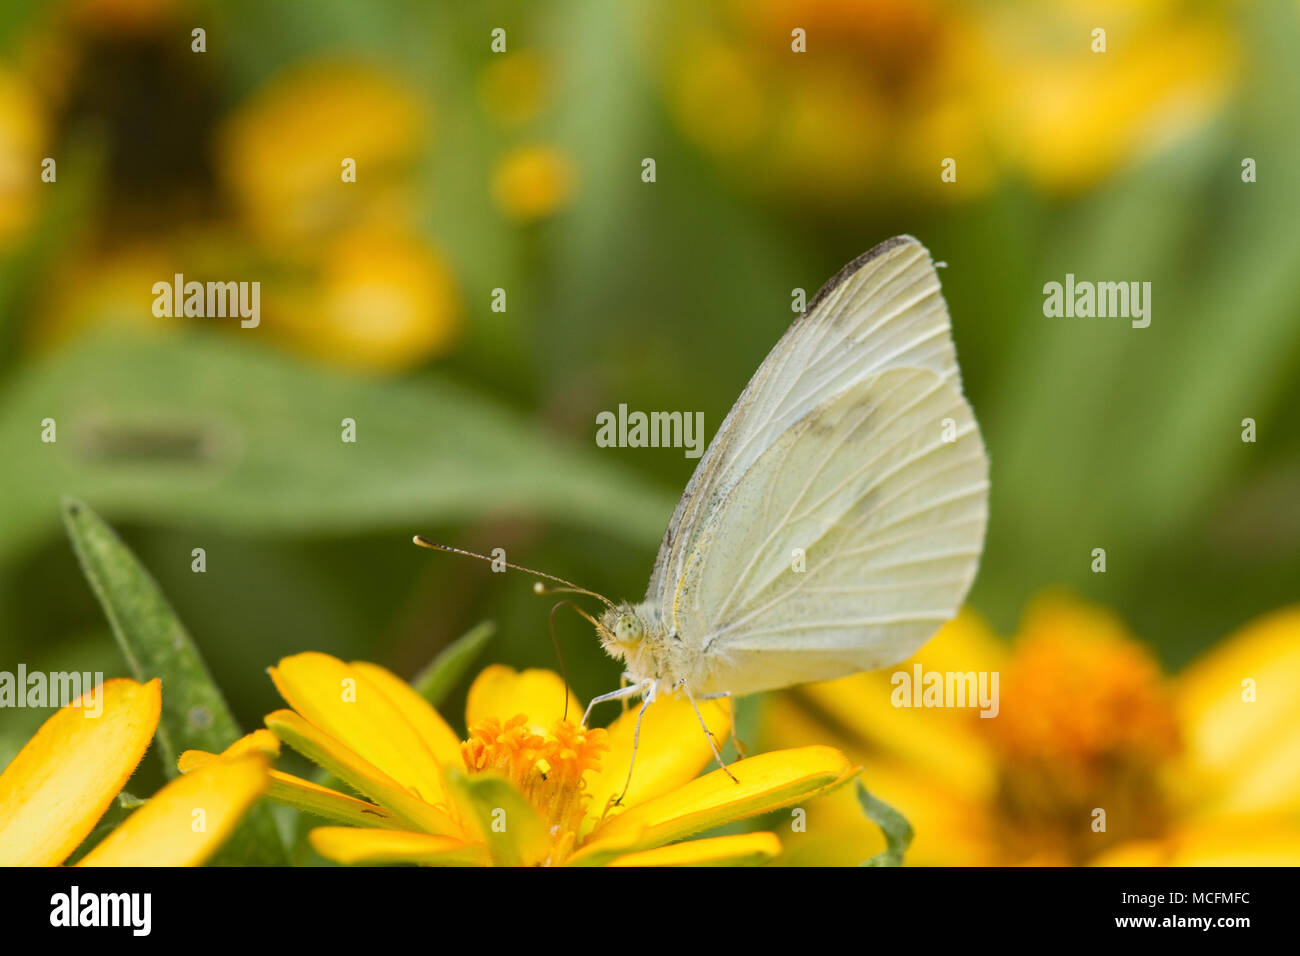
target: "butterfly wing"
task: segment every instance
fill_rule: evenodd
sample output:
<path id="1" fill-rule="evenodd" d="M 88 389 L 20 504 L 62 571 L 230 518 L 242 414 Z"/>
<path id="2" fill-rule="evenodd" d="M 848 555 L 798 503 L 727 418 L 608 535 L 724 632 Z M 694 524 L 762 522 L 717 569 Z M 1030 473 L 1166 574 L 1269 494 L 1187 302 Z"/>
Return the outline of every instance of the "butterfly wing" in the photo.
<path id="1" fill-rule="evenodd" d="M 700 654 L 696 682 L 700 690 L 746 693 L 885 667 L 907 657 L 957 612 L 977 569 L 987 517 L 987 459 L 971 409 L 953 385 L 925 369 L 894 369 L 856 383 L 808 413 L 763 452 L 700 529 L 673 597 L 672 615 L 678 634 Z"/>
<path id="2" fill-rule="evenodd" d="M 761 453 L 827 397 L 888 368 L 907 367 L 929 369 L 959 389 L 960 379 L 947 309 L 929 253 L 915 238 L 901 235 L 881 243 L 847 265 L 820 290 L 759 367 L 718 430 L 687 485 L 664 535 L 646 595 L 662 608 L 672 597 L 696 534 Z"/>
<path id="3" fill-rule="evenodd" d="M 823 454 L 852 407 L 878 407 L 889 388 L 901 383 L 880 378 L 893 368 L 926 371 L 940 386 L 925 406 L 948 405 L 955 420 L 974 423 L 960 392 L 960 379 L 947 311 L 929 254 L 917 240 L 903 235 L 880 244 L 849 264 L 819 292 L 758 369 L 718 431 L 687 486 L 665 534 L 646 595 L 674 624 L 690 650 L 709 655 L 714 672 L 738 680 L 741 672 L 771 674 L 760 681 L 766 687 L 809 681 L 808 668 L 822 675 L 827 668 L 793 648 L 780 648 L 770 640 L 760 652 L 743 645 L 771 635 L 752 633 L 734 619 L 739 604 L 755 612 L 765 591 L 751 588 L 772 586 L 775 565 L 789 568 L 792 547 L 808 548 L 813 540 L 806 524 L 786 528 L 779 543 L 772 540 L 741 594 L 722 594 L 713 576 L 727 571 L 708 559 L 715 546 L 738 555 L 746 545 L 736 533 L 741 523 L 770 532 L 780 514 L 767 515 L 795 490 L 768 482 L 785 480 L 774 465 L 779 454 L 791 456 L 785 463 Z M 894 578 L 867 581 L 873 566 L 859 563 L 856 581 L 839 581 L 854 566 L 851 554 L 841 572 L 822 571 L 804 587 L 848 588 L 839 601 L 868 609 L 880 605 Z M 879 494 L 850 503 L 842 492 L 817 510 L 828 534 L 834 531 L 834 507 L 856 508 L 861 519 L 868 499 L 881 506 Z M 838 673 L 885 665 L 861 650 L 839 649 L 847 663 Z M 912 633 L 932 634 L 937 622 L 908 622 L 896 646 L 910 643 Z M 931 611 L 959 603 L 977 564 L 977 554 L 966 558 L 970 566 L 954 600 L 936 602 Z M 977 451 L 984 478 L 964 474 L 961 480 L 986 481 L 986 465 L 977 432 L 964 446 Z M 882 516 L 853 525 L 856 534 L 874 533 L 888 519 Z M 974 493 L 980 515 L 974 550 L 982 539 L 986 491 Z M 927 436 L 937 435 L 938 419 L 910 419 Z M 741 692 L 748 682 L 713 688 Z M 706 614 L 708 599 L 728 602 Z M 830 630 L 821 629 L 819 640 L 831 646 Z M 864 455 L 855 445 L 852 463 L 862 464 Z M 861 438 L 868 423 L 857 422 L 853 431 Z M 859 589 L 876 588 L 874 604 Z M 827 474 L 835 473 L 840 464 L 830 461 Z M 833 593 L 801 589 L 800 595 Z M 737 664 L 723 667 L 724 656 Z M 915 384 L 899 393 L 912 395 Z"/>

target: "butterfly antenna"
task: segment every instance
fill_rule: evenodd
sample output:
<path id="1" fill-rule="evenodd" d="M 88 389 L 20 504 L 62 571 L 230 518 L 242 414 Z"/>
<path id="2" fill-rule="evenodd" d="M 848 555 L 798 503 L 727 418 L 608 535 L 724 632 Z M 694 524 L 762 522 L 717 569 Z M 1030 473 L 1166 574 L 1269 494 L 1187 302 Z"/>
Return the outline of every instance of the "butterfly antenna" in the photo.
<path id="1" fill-rule="evenodd" d="M 560 588 L 547 587 L 539 582 L 534 582 L 534 592 L 538 594 L 548 594 L 565 592 L 581 594 L 598 599 L 609 608 L 616 608 L 615 604 L 603 595 L 581 587 L 566 579 L 505 561 L 500 561 L 507 567 L 556 582 L 564 586 Z M 420 535 L 415 535 L 412 540 L 416 545 L 427 548 L 474 558 L 491 563 L 501 560 L 455 547 L 432 542 Z M 595 621 L 579 609 L 588 620 Z"/>
<path id="2" fill-rule="evenodd" d="M 558 659 L 565 691 L 562 720 L 567 720 L 567 711 L 569 700 L 569 684 L 567 676 L 567 670 L 557 636 L 555 624 L 555 614 L 561 608 L 567 606 L 573 608 L 583 617 L 594 624 L 596 622 L 584 610 L 570 600 L 561 600 L 554 605 L 548 615 L 548 627 L 552 643 Z"/>

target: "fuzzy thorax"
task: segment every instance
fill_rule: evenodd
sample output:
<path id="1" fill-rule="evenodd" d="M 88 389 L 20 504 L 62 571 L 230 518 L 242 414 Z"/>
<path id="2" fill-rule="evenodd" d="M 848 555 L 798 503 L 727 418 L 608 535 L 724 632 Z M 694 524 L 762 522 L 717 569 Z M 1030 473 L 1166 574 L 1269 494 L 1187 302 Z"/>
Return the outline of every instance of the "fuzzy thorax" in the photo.
<path id="1" fill-rule="evenodd" d="M 625 603 L 607 610 L 599 621 L 597 628 L 602 647 L 614 658 L 623 662 L 626 673 L 633 683 L 652 682 L 659 687 L 668 688 L 676 686 L 680 679 L 689 677 L 682 666 L 679 640 L 669 632 L 660 614 L 647 603 L 637 606 Z"/>

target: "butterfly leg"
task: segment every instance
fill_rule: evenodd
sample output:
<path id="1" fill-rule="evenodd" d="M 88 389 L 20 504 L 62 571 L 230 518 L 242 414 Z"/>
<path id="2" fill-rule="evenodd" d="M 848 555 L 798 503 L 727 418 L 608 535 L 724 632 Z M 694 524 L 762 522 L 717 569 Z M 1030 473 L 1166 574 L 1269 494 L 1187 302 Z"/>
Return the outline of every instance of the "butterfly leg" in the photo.
<path id="1" fill-rule="evenodd" d="M 701 696 L 700 701 L 711 700 L 726 698 L 730 699 L 731 707 L 730 739 L 736 750 L 738 756 L 742 759 L 748 757 L 748 751 L 737 736 L 736 727 L 738 708 L 738 703 L 731 692 L 719 692 Z"/>
<path id="2" fill-rule="evenodd" d="M 740 783 L 728 768 L 722 757 L 713 734 L 708 728 L 684 679 L 678 685 L 683 690 L 695 713 L 704 732 L 719 766 L 735 783 Z"/>
<path id="3" fill-rule="evenodd" d="M 621 804 L 629 789 L 639 743 L 639 736 L 643 715 L 654 698 L 652 694 L 647 694 L 644 699 L 639 709 L 635 726 L 631 759 L 629 763 L 628 773 L 623 790 L 613 805 L 617 806 Z"/>
<path id="4" fill-rule="evenodd" d="M 640 683 L 628 686 L 622 686 L 619 690 L 600 695 L 591 700 L 585 712 L 580 726 L 587 726 L 588 721 L 591 711 L 597 704 L 614 700 L 624 700 L 637 694 L 644 690 L 644 685 Z"/>

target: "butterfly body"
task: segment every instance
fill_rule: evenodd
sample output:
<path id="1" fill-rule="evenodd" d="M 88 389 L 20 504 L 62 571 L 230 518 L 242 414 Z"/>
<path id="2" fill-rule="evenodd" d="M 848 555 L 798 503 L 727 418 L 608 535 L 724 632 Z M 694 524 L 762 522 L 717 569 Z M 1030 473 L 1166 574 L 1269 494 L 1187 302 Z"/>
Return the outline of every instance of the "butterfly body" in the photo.
<path id="1" fill-rule="evenodd" d="M 629 683 L 646 689 L 641 696 L 655 697 L 661 689 L 674 689 L 687 680 L 693 687 L 700 676 L 691 667 L 680 636 L 673 631 L 660 610 L 650 600 L 637 605 L 626 603 L 607 610 L 600 620 L 598 632 L 605 651 L 623 663 L 625 679 Z"/>

